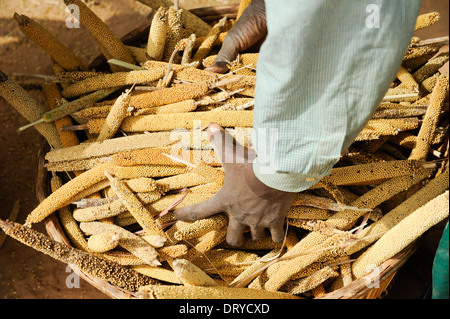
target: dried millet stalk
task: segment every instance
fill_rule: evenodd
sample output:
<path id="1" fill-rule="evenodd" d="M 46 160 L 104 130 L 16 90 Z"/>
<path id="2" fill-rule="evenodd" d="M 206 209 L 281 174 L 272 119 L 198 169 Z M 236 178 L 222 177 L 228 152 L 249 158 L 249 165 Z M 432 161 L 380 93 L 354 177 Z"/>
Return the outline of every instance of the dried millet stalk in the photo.
<path id="1" fill-rule="evenodd" d="M 127 115 L 127 111 L 129 103 L 130 96 L 131 90 L 126 90 L 115 102 L 111 108 L 109 113 L 106 118 L 103 126 L 96 141 L 103 141 L 107 139 L 113 138 L 120 126 L 123 120 Z"/>
<path id="2" fill-rule="evenodd" d="M 102 233 L 94 234 L 89 237 L 88 242 L 89 249 L 93 252 L 102 253 L 109 251 L 117 247 L 119 243 L 120 236 L 117 233 L 113 232 L 104 232 Z"/>
<path id="3" fill-rule="evenodd" d="M 164 49 L 163 58 L 164 61 L 169 61 L 173 52 L 176 48 L 177 43 L 182 39 L 183 35 L 182 24 L 181 20 L 182 14 L 183 9 L 178 9 L 178 10 L 171 6 L 167 11 L 167 29 Z M 182 59 L 177 55 L 174 62 L 178 63 Z"/>
<path id="4" fill-rule="evenodd" d="M 441 54 L 434 58 L 429 60 L 428 62 L 419 69 L 413 73 L 413 76 L 415 80 L 419 83 L 421 83 L 426 79 L 430 77 L 438 71 L 449 59 L 449 55 L 448 53 L 446 54 Z"/>
<path id="5" fill-rule="evenodd" d="M 406 176 L 401 176 L 396 178 L 392 178 L 374 188 L 350 203 L 351 206 L 364 207 L 372 209 L 392 197 L 396 194 L 416 184 L 425 178 L 429 174 L 429 170 L 423 169 L 416 173 L 414 177 Z M 295 260 L 307 257 L 297 257 L 296 259 L 288 261 L 283 261 L 269 267 L 267 271 L 270 277 L 276 276 L 279 279 L 274 279 L 270 285 L 273 288 L 286 281 L 294 274 L 299 271 L 304 267 L 308 266 L 306 258 L 304 263 L 295 264 Z M 328 239 L 326 235 L 321 234 L 317 232 L 312 232 L 307 235 L 283 256 L 286 257 L 311 250 L 314 247 L 320 247 L 324 245 Z M 325 222 L 333 227 L 342 230 L 350 229 L 354 224 L 364 213 L 350 210 L 345 210 L 336 213 Z M 345 232 L 341 232 L 329 238 L 337 236 L 345 236 Z"/>
<path id="6" fill-rule="evenodd" d="M 357 137 L 355 141 L 362 141 L 366 140 L 377 139 L 382 136 L 389 135 L 389 136 L 394 135 L 394 136 L 403 131 L 412 130 L 418 128 L 420 124 L 419 120 L 415 117 L 410 117 L 406 118 L 387 119 L 383 118 L 371 119 Z"/>
<path id="7" fill-rule="evenodd" d="M 137 110 L 133 112 L 133 115 L 143 115 L 158 114 L 177 113 L 181 113 L 190 112 L 196 110 L 197 104 L 194 99 L 188 99 L 186 100 L 170 104 L 154 107 L 142 109 Z"/>
<path id="8" fill-rule="evenodd" d="M 69 126 L 73 124 L 72 119 L 68 116 L 64 117 L 55 121 L 54 124 L 60 137 L 61 142 L 63 147 L 68 147 L 78 145 L 79 141 L 77 136 L 75 132 L 64 132 L 60 129 L 65 126 Z M 42 91 L 45 97 L 50 110 L 57 108 L 62 99 L 61 93 L 58 87 L 57 83 L 46 82 L 42 87 Z"/>
<path id="9" fill-rule="evenodd" d="M 439 73 L 437 71 L 435 74 L 429 77 L 423 81 L 420 85 L 421 89 L 425 90 L 427 92 L 432 92 L 436 84 L 439 77 Z"/>
<path id="10" fill-rule="evenodd" d="M 167 88 L 131 96 L 130 106 L 137 108 L 146 108 L 165 105 L 183 101 L 189 99 L 193 99 L 205 95 L 210 89 L 210 85 L 206 80 L 201 82 L 184 84 L 181 84 Z"/>
<path id="11" fill-rule="evenodd" d="M 81 81 L 74 83 L 67 87 L 62 91 L 62 95 L 66 98 L 72 98 L 81 96 L 87 93 L 103 89 L 137 84 L 148 83 L 157 80 L 163 76 L 165 72 L 165 68 L 158 68 L 160 69 L 146 70 L 138 70 L 119 72 L 108 74 L 101 74 L 95 77 L 91 77 Z"/>
<path id="12" fill-rule="evenodd" d="M 112 156 L 113 162 L 121 166 L 146 165 L 152 164 L 153 165 L 163 165 L 184 166 L 184 164 L 175 161 L 169 158 L 166 154 L 175 156 L 189 162 L 193 163 L 201 159 L 208 162 L 209 165 L 219 166 L 221 165 L 216 154 L 211 150 L 198 150 L 176 149 L 172 150 L 171 148 L 149 148 L 147 149 L 137 150 L 117 153 Z"/>
<path id="13" fill-rule="evenodd" d="M 72 161 L 68 161 L 52 163 L 48 162 L 45 166 L 48 171 L 83 171 L 91 169 L 96 166 L 108 160 L 105 156 L 100 158 L 95 158 L 87 159 Z M 61 133 L 67 133 L 66 131 Z"/>
<path id="14" fill-rule="evenodd" d="M 277 271 L 269 274 L 269 278 L 264 287 L 268 290 L 275 291 L 281 288 L 292 276 L 323 256 L 331 253 L 337 255 L 342 254 L 342 250 L 328 250 L 328 248 L 332 248 L 338 245 L 340 245 L 352 239 L 353 235 L 343 232 L 329 237 L 311 248 L 314 252 L 309 253 L 304 256 L 300 256 L 285 262 L 283 266 Z"/>
<path id="15" fill-rule="evenodd" d="M 190 248 L 183 258 L 187 259 L 191 261 L 195 260 L 197 258 L 202 256 L 206 253 L 225 240 L 227 230 L 225 226 L 224 228 L 218 230 L 214 230 L 207 233 L 201 236 L 199 241 L 194 247 Z"/>
<path id="16" fill-rule="evenodd" d="M 161 265 L 157 258 L 159 254 L 155 248 L 149 244 L 143 239 L 137 235 L 123 228 L 113 224 L 109 224 L 100 222 L 90 222 L 86 223 L 82 222 L 84 223 L 80 223 L 80 229 L 87 234 L 92 235 L 107 232 L 112 232 L 116 233 L 120 236 L 119 245 L 144 261 L 148 264 L 152 266 L 157 266 Z"/>
<path id="17" fill-rule="evenodd" d="M 147 265 L 136 265 L 131 267 L 133 270 L 144 275 L 154 279 L 159 280 L 170 283 L 177 284 L 181 284 L 180 280 L 179 280 L 174 272 L 170 270 L 160 267 L 154 267 Z"/>
<path id="18" fill-rule="evenodd" d="M 18 23 L 21 30 L 32 40 L 49 54 L 51 58 L 67 71 L 73 71 L 86 70 L 87 68 L 69 49 L 43 27 L 33 20 L 26 16 L 15 13 L 14 18 Z"/>
<path id="19" fill-rule="evenodd" d="M 220 229 L 227 225 L 228 219 L 222 214 L 217 214 L 210 217 L 192 222 L 177 221 L 173 226 L 166 231 L 166 233 L 170 240 L 175 243 L 179 241 L 192 239 L 197 238 L 201 236 L 210 231 Z"/>
<path id="20" fill-rule="evenodd" d="M 440 14 L 437 12 L 429 12 L 431 13 L 426 13 L 418 16 L 416 21 L 415 30 L 416 31 L 430 26 L 435 23 L 439 21 L 440 17 Z"/>
<path id="21" fill-rule="evenodd" d="M 121 126 L 121 130 L 125 132 L 147 132 L 168 131 L 176 129 L 193 129 L 197 123 L 201 123 L 202 126 L 214 122 L 224 127 L 253 127 L 253 111 L 216 111 L 210 111 L 208 112 L 200 112 L 178 113 L 165 114 L 145 115 L 128 117 L 124 119 Z M 94 134 L 99 132 L 104 122 L 104 119 L 93 119 L 88 122 L 89 131 Z"/>
<path id="22" fill-rule="evenodd" d="M 45 155 L 45 159 L 49 162 L 60 162 L 86 159 L 111 155 L 120 152 L 147 148 L 168 146 L 176 142 L 171 137 L 171 132 L 156 132 L 151 134 L 142 134 L 115 138 L 106 140 L 102 142 L 86 142 L 79 145 L 67 148 L 55 150 L 52 150 Z"/>
<path id="23" fill-rule="evenodd" d="M 185 286 L 164 285 L 150 285 L 143 287 L 140 291 L 140 297 L 146 299 L 216 299 L 292 299 L 298 299 L 297 296 L 290 294 L 278 292 L 273 292 L 255 289 L 245 288 L 212 287 Z"/>
<path id="24" fill-rule="evenodd" d="M 286 217 L 290 218 L 289 219 L 289 223 L 295 226 L 295 221 L 291 221 L 291 219 L 295 219 L 316 220 L 325 220 L 329 218 L 333 214 L 328 211 L 328 210 L 316 208 L 316 207 L 297 206 L 293 206 L 288 209 Z"/>
<path id="25" fill-rule="evenodd" d="M 39 223 L 55 211 L 71 203 L 74 197 L 87 188 L 105 179 L 104 171 L 106 170 L 114 172 L 114 165 L 108 162 L 96 166 L 96 167 L 77 176 L 73 179 L 63 185 L 45 199 L 28 215 L 25 224 L 30 227 L 34 223 Z"/>
<path id="26" fill-rule="evenodd" d="M 164 232 L 157 223 L 141 201 L 138 198 L 127 186 L 125 183 L 111 176 L 109 173 L 105 172 L 105 174 L 108 178 L 110 182 L 111 187 L 114 191 L 115 195 L 116 194 L 146 233 L 146 235 L 157 235 L 165 238 L 166 236 Z"/>
<path id="27" fill-rule="evenodd" d="M 203 269 L 211 269 L 210 272 L 216 272 L 220 273 L 222 268 L 226 266 L 235 266 L 238 268 L 242 266 L 245 268 L 247 265 L 257 261 L 259 257 L 256 253 L 242 250 L 228 249 L 224 249 L 221 248 L 217 249 L 213 249 L 205 253 L 205 255 L 201 258 L 196 259 L 194 262 L 195 264 Z M 210 268 L 215 268 L 214 270 Z"/>
<path id="28" fill-rule="evenodd" d="M 162 60 L 165 45 L 166 41 L 167 27 L 167 11 L 161 6 L 156 12 L 152 20 L 147 43 L 147 48 L 146 48 L 148 56 L 153 59 L 158 61 Z"/>
<path id="29" fill-rule="evenodd" d="M 213 47 L 214 44 L 217 39 L 222 31 L 223 28 L 225 24 L 227 18 L 226 16 L 223 18 L 216 24 L 214 26 L 208 34 L 203 42 L 202 42 L 197 51 L 192 59 L 192 61 L 196 61 L 200 63 L 209 53 Z"/>
<path id="30" fill-rule="evenodd" d="M 411 60 L 422 58 L 424 59 L 423 63 L 425 64 L 429 59 L 432 56 L 438 52 L 439 48 L 439 46 L 435 44 L 429 44 L 431 45 L 427 45 L 418 47 L 412 47 L 408 48 L 403 59 L 403 63 L 402 65 L 407 69 L 414 69 L 408 64 L 411 64 Z"/>
<path id="31" fill-rule="evenodd" d="M 157 282 L 148 277 L 144 276 L 114 262 L 109 261 L 58 242 L 54 241 L 49 237 L 36 231 L 18 224 L 0 220 L 0 226 L 6 234 L 22 243 L 55 259 L 68 264 L 75 264 L 82 272 L 107 281 L 117 287 L 132 291 L 136 291 L 139 287 L 150 284 L 157 284 Z"/>
<path id="32" fill-rule="evenodd" d="M 144 177 L 163 177 L 181 174 L 186 172 L 186 168 L 178 166 L 168 165 L 136 165 L 134 166 L 116 166 L 115 171 L 115 176 L 121 179 L 128 179 Z"/>
<path id="33" fill-rule="evenodd" d="M 208 179 L 202 176 L 192 172 L 187 172 L 189 173 L 180 174 L 164 178 L 158 180 L 158 185 L 162 185 L 164 187 L 168 190 L 173 190 L 182 189 L 186 187 L 190 187 L 204 184 L 208 183 Z"/>
<path id="34" fill-rule="evenodd" d="M 378 266 L 405 248 L 415 240 L 419 238 L 424 232 L 449 216 L 449 190 L 436 197 L 410 214 L 392 228 L 385 234 L 372 246 L 366 251 L 353 263 L 352 270 L 356 278 L 359 278 L 370 272 L 373 266 Z"/>
<path id="35" fill-rule="evenodd" d="M 182 22 L 183 28 L 188 35 L 194 33 L 198 36 L 204 36 L 208 33 L 211 28 L 211 26 L 196 15 L 192 13 L 188 10 L 182 10 Z M 174 5 L 173 1 L 167 0 L 137 0 L 141 3 L 150 7 L 155 11 L 162 7 L 167 9 Z"/>
<path id="36" fill-rule="evenodd" d="M 423 168 L 423 164 L 413 160 L 397 160 L 393 161 L 378 162 L 340 167 L 332 169 L 331 174 L 323 179 L 323 181 L 330 182 L 336 185 L 366 185 L 375 184 L 390 178 L 407 175 L 411 175 L 422 170 Z M 312 187 L 314 188 L 321 187 L 321 182 Z"/>
<path id="37" fill-rule="evenodd" d="M 418 92 L 419 88 L 419 85 L 411 74 L 402 66 L 400 66 L 400 68 L 397 73 L 397 78 L 410 90 L 414 92 Z"/>
<path id="38" fill-rule="evenodd" d="M 107 60 L 114 58 L 129 63 L 134 64 L 135 60 L 122 42 L 100 18 L 83 2 L 79 0 L 64 0 L 65 5 L 76 5 L 79 10 L 79 20 L 97 42 Z M 111 69 L 116 72 L 122 70 L 124 69 L 111 64 Z"/>
<path id="39" fill-rule="evenodd" d="M 73 218 L 72 211 L 69 206 L 65 206 L 58 210 L 59 219 L 65 232 L 71 243 L 74 247 L 85 251 L 89 251 L 88 244 L 75 219 Z M 52 178 L 50 182 L 51 187 L 51 191 L 54 192 L 61 187 L 63 183 L 60 177 L 55 174 Z"/>
<path id="40" fill-rule="evenodd" d="M 78 208 L 73 211 L 74 218 L 79 221 L 91 221 L 116 216 L 126 211 L 126 208 L 121 201 L 117 200 L 109 204 L 94 207 Z M 166 195 L 161 198 L 157 199 L 160 195 L 158 192 L 154 192 L 154 198 L 148 199 L 145 205 L 152 215 L 155 216 L 164 210 L 175 200 L 180 196 L 178 194 Z M 195 204 L 206 200 L 212 196 L 211 194 L 190 194 L 176 207 L 180 208 L 186 206 Z M 141 200 L 145 203 L 143 199 Z"/>
<path id="41" fill-rule="evenodd" d="M 215 281 L 207 274 L 200 268 L 195 265 L 189 261 L 184 259 L 176 259 L 173 263 L 174 272 L 181 282 L 186 286 L 197 286 L 210 287 L 219 286 L 219 284 Z"/>
<path id="42" fill-rule="evenodd" d="M 38 120 L 45 114 L 46 109 L 32 97 L 17 83 L 0 70 L 0 95 L 18 112 L 27 120 L 31 122 Z M 62 148 L 62 144 L 57 131 L 53 123 L 40 123 L 35 126 L 35 128 L 48 142 L 53 148 Z"/>
<path id="43" fill-rule="evenodd" d="M 71 83 L 80 81 L 85 79 L 91 77 L 97 76 L 102 74 L 102 72 L 88 71 L 62 71 L 56 74 L 57 79 L 56 80 L 57 83 L 66 82 L 71 82 Z"/>
<path id="44" fill-rule="evenodd" d="M 183 51 L 182 59 L 181 60 L 181 64 L 184 65 L 189 64 L 191 61 L 192 51 L 193 51 L 196 40 L 196 34 L 194 33 L 190 35 L 189 38 L 184 39 L 185 43 L 185 47 Z"/>
<path id="45" fill-rule="evenodd" d="M 243 287 L 247 286 L 254 277 L 251 276 L 252 273 L 256 271 L 261 267 L 268 261 L 266 260 L 271 260 L 272 258 L 276 258 L 280 253 L 279 247 L 275 249 L 272 249 L 270 252 L 263 256 L 259 259 L 256 260 L 252 263 L 242 272 L 237 276 L 229 286 L 230 287 Z"/>
<path id="46" fill-rule="evenodd" d="M 426 204 L 429 201 L 443 193 L 449 186 L 449 172 L 448 167 L 442 174 L 430 181 L 413 195 L 387 213 L 379 220 L 365 228 L 358 234 L 357 238 L 369 237 L 367 238 L 350 244 L 345 250 L 348 254 L 352 254 L 368 246 L 380 238 L 382 236 L 373 236 L 376 234 L 381 234 L 389 230 L 410 214 L 421 206 Z"/>
<path id="47" fill-rule="evenodd" d="M 417 137 L 417 142 L 409 157 L 410 160 L 426 160 L 428 154 L 432 139 L 436 130 L 439 120 L 445 99 L 448 98 L 449 86 L 449 78 L 442 74 L 437 81 L 430 98 L 430 104 L 424 117 L 423 122 Z"/>
<path id="48" fill-rule="evenodd" d="M 127 209 L 125 205 L 121 200 L 117 198 L 117 199 L 102 205 L 82 208 L 75 208 L 73 211 L 73 215 L 76 220 L 80 222 L 84 222 L 96 220 L 101 220 L 105 218 L 116 216 L 126 211 Z M 142 193 L 148 195 L 142 197 L 138 199 L 144 204 L 148 204 L 156 201 L 161 198 L 161 193 L 157 192 Z"/>
<path id="49" fill-rule="evenodd" d="M 326 266 L 307 277 L 292 281 L 284 285 L 281 289 L 281 291 L 286 292 L 293 294 L 298 294 L 306 292 L 313 289 L 327 280 L 327 279 L 336 277 L 340 274 L 334 269 L 335 267 Z"/>
<path id="50" fill-rule="evenodd" d="M 397 107 L 385 108 L 381 108 L 383 107 L 378 108 L 372 118 L 375 119 L 385 118 L 386 119 L 392 119 L 396 118 L 407 117 L 420 116 L 425 114 L 427 106 L 413 106 L 409 107 L 400 105 L 395 106 Z"/>

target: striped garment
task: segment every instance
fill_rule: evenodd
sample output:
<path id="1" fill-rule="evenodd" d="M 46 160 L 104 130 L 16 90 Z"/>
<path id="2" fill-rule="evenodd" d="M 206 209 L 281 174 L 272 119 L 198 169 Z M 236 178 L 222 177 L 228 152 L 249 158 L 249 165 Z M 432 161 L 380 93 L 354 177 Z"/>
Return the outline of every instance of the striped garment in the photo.
<path id="1" fill-rule="evenodd" d="M 261 48 L 258 63 L 255 99 L 253 141 L 257 155 L 253 168 L 255 175 L 264 183 L 273 188 L 290 192 L 298 192 L 307 189 L 329 174 L 343 152 L 350 146 L 372 116 L 396 74 L 414 31 L 415 22 L 421 5 L 421 0 L 302 0 L 265 0 L 268 34 Z"/>

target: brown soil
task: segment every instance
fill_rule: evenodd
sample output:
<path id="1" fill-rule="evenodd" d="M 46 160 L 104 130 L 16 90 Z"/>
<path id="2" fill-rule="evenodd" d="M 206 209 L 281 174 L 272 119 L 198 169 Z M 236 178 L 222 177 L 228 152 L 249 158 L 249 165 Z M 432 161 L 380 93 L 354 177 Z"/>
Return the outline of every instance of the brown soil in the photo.
<path id="1" fill-rule="evenodd" d="M 10 76 L 16 73 L 53 75 L 50 58 L 27 37 L 23 35 L 12 17 L 15 12 L 34 18 L 70 48 L 87 63 L 101 52 L 83 28 L 69 30 L 65 25 L 65 7 L 62 0 L 2 0 L 0 4 L 0 69 Z M 72 272 L 66 272 L 66 265 L 22 245 L 8 237 L 0 249 L 0 298 L 9 299 L 38 299 L 45 298 L 54 299 L 109 298 L 82 280 L 78 288 L 68 288 L 65 281 Z M 15 131 L 27 122 L 0 97 L 0 120 L 1 124 L 0 147 L 1 152 L 0 163 L 0 218 L 7 218 L 16 200 L 20 200 L 20 211 L 17 221 L 23 223 L 27 215 L 37 204 L 35 193 L 35 182 L 37 155 L 41 141 L 40 137 L 33 128 L 19 134 Z M 135 28 L 149 23 L 148 18 L 149 10 L 135 0 L 87 0 L 88 4 L 112 29 L 118 36 L 122 36 Z M 405 286 L 401 280 L 396 281 L 392 291 L 396 292 L 393 297 L 419 298 L 430 279 L 429 265 L 439 238 L 439 234 L 419 252 L 420 260 L 426 260 L 423 269 L 415 263 L 415 268 L 419 268 L 420 276 L 415 275 L 419 271 L 406 267 L 404 272 L 411 271 L 411 276 L 407 278 L 409 286 Z M 442 20 L 439 24 L 421 32 L 420 36 L 424 38 L 448 35 L 448 1 L 432 0 L 424 0 L 422 12 L 441 11 Z M 190 1 L 181 1 L 181 6 L 189 8 L 240 2 L 237 0 L 218 0 L 214 1 L 202 0 Z M 42 95 L 39 90 L 27 87 L 30 94 L 44 104 Z M 45 233 L 44 226 L 40 224 L 33 227 Z M 416 287 L 414 291 L 403 288 L 412 286 Z"/>

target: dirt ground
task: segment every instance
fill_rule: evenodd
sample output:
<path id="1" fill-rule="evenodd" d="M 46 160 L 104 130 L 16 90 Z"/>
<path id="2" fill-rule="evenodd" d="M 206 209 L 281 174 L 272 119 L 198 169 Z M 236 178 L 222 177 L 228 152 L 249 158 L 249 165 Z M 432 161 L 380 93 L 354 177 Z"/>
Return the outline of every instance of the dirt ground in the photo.
<path id="1" fill-rule="evenodd" d="M 83 28 L 70 30 L 65 27 L 65 6 L 62 0 L 0 0 L 0 70 L 9 75 L 32 74 L 53 75 L 50 58 L 20 31 L 13 17 L 14 12 L 26 15 L 35 19 L 56 36 L 87 63 L 101 52 Z M 7 238 L 0 250 L 0 299 L 99 299 L 108 297 L 81 279 L 78 287 L 68 288 L 65 281 L 71 273 L 70 269 L 66 273 L 66 265 Z M 0 97 L 0 152 L 0 218 L 4 219 L 8 217 L 16 201 L 20 199 L 20 209 L 17 221 L 23 223 L 27 215 L 38 203 L 35 194 L 35 181 L 37 156 L 41 138 L 33 128 L 18 134 L 16 130 L 27 122 Z M 421 298 L 430 280 L 430 267 L 440 234 L 439 230 L 431 233 L 414 257 L 398 274 L 391 291 L 389 298 Z M 134 0 L 87 0 L 88 4 L 112 29 L 118 36 L 122 36 L 135 28 L 148 24 L 149 9 Z M 421 12 L 439 11 L 443 17 L 438 24 L 418 33 L 423 39 L 434 37 L 448 35 L 448 1 L 436 0 L 424 0 Z M 235 3 L 240 0 L 201 0 L 195 1 L 181 0 L 181 7 L 188 8 Z M 44 103 L 41 93 L 37 90 L 28 87 L 29 93 L 39 101 Z M 38 224 L 34 228 L 45 233 L 44 224 Z"/>

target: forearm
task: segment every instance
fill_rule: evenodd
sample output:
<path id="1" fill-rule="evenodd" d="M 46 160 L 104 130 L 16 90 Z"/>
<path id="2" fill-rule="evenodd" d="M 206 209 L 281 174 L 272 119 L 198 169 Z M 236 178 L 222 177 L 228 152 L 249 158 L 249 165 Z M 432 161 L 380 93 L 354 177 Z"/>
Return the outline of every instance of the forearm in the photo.
<path id="1" fill-rule="evenodd" d="M 266 0 L 266 13 L 268 34 L 261 49 L 258 63 L 253 138 L 257 155 L 253 168 L 256 176 L 268 186 L 285 191 L 301 191 L 312 186 L 329 173 L 343 151 L 348 148 L 373 114 L 390 84 L 394 78 L 411 38 L 421 1 L 379 1 L 380 17 L 379 28 L 370 28 L 367 23 L 369 14 L 366 10 L 371 1 L 334 1 L 330 0 L 298 1 L 284 1 Z"/>

